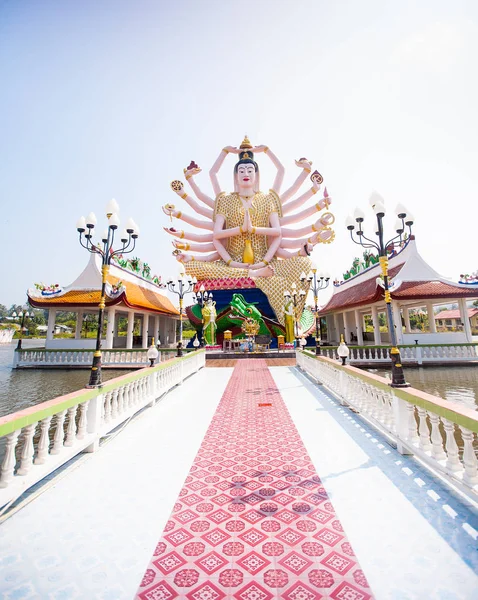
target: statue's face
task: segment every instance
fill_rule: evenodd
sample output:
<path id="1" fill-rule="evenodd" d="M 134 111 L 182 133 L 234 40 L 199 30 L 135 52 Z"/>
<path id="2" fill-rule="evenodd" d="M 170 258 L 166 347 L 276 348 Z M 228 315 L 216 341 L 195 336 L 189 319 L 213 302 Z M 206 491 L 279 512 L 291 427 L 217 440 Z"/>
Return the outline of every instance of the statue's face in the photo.
<path id="1" fill-rule="evenodd" d="M 255 178 L 256 180 L 256 174 L 254 164 L 249 163 L 239 165 L 237 172 L 238 183 L 241 187 L 250 188 L 254 188 Z"/>

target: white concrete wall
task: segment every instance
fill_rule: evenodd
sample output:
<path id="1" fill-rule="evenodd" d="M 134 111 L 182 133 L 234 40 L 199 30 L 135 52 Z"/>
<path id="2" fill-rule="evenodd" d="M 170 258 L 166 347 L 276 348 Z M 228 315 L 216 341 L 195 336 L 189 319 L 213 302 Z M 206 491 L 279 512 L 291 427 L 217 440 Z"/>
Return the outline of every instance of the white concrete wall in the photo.
<path id="1" fill-rule="evenodd" d="M 428 333 L 419 333 L 403 334 L 403 344 L 414 344 L 416 339 L 421 344 L 442 344 L 465 343 L 467 342 L 466 335 L 464 332 L 445 332 L 436 334 Z"/>
<path id="2" fill-rule="evenodd" d="M 70 338 L 57 338 L 59 339 L 48 340 L 47 338 L 45 345 L 45 349 L 94 349 L 96 346 L 96 339 L 82 339 L 78 340 Z M 103 338 L 102 342 L 103 350 L 105 347 L 105 341 Z"/>

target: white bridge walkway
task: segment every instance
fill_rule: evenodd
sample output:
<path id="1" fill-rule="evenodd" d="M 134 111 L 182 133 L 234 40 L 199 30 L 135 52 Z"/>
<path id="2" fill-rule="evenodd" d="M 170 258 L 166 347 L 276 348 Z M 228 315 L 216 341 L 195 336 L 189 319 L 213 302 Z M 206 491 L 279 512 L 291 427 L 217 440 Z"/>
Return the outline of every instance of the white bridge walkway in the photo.
<path id="1" fill-rule="evenodd" d="M 82 455 L 28 492 L 33 499 L 0 525 L 0 599 L 115 600 L 133 598 L 231 374 L 232 368 L 207 368 L 192 376 L 165 396 L 155 407 L 146 409 L 118 433 L 113 433 L 96 453 Z M 325 389 L 310 382 L 296 367 L 270 367 L 271 372 L 355 551 L 375 597 L 379 600 L 471 600 L 478 597 L 477 515 L 411 457 L 401 455 L 351 411 L 338 403 Z"/>

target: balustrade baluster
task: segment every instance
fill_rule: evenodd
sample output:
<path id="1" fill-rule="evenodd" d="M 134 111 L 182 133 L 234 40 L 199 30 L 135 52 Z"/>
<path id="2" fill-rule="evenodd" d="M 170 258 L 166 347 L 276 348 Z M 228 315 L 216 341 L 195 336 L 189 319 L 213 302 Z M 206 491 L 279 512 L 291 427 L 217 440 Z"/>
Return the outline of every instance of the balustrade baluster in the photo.
<path id="1" fill-rule="evenodd" d="M 462 466 L 459 456 L 459 449 L 455 437 L 455 423 L 452 422 L 446 419 L 442 418 L 443 423 L 446 435 L 446 448 L 447 458 L 446 467 L 449 472 L 461 471 L 463 467 Z"/>
<path id="2" fill-rule="evenodd" d="M 439 416 L 433 413 L 429 413 L 429 416 L 432 428 L 431 435 L 432 449 L 431 447 L 432 456 L 437 460 L 442 460 L 446 458 L 446 454 L 443 449 L 443 440 L 441 435 L 439 426 L 440 424 L 440 420 Z"/>
<path id="3" fill-rule="evenodd" d="M 48 455 L 48 452 L 50 443 L 49 436 L 49 429 L 52 418 L 52 416 L 49 416 L 40 421 L 40 438 L 37 447 L 37 453 L 35 458 L 33 462 L 35 465 L 44 464 Z"/>
<path id="4" fill-rule="evenodd" d="M 17 471 L 17 475 L 23 476 L 28 474 L 28 473 L 32 467 L 33 462 L 32 461 L 34 453 L 33 439 L 37 423 L 26 426 L 23 430 L 24 438 L 22 451 L 21 456 L 21 463 L 19 468 Z"/>
<path id="5" fill-rule="evenodd" d="M 21 431 L 20 429 L 11 433 L 6 436 L 6 443 L 4 459 L 0 468 L 0 488 L 6 488 L 10 484 L 14 477 L 14 470 L 16 462 L 15 451 L 16 445 Z"/>
<path id="6" fill-rule="evenodd" d="M 104 418 L 104 422 L 108 424 L 111 420 L 111 404 L 112 392 L 110 391 L 105 394 L 104 405 L 104 411 L 105 409 Z"/>
<path id="7" fill-rule="evenodd" d="M 419 445 L 422 450 L 426 452 L 430 451 L 432 447 L 430 440 L 430 433 L 427 422 L 427 412 L 422 407 L 417 407 L 419 418 Z"/>
<path id="8" fill-rule="evenodd" d="M 119 390 L 115 389 L 112 393 L 112 410 L 111 417 L 114 422 L 117 419 L 118 415 L 118 394 Z"/>
<path id="9" fill-rule="evenodd" d="M 86 433 L 87 419 L 87 413 L 89 402 L 89 400 L 79 405 L 80 413 L 79 421 L 78 425 L 77 438 L 78 440 L 84 439 Z"/>
<path id="10" fill-rule="evenodd" d="M 64 446 L 70 447 L 74 445 L 76 437 L 76 413 L 78 408 L 78 404 L 69 408 L 67 412 L 68 412 L 68 424 L 65 442 L 64 441 Z"/>
<path id="11" fill-rule="evenodd" d="M 463 478 L 464 482 L 470 485 L 474 485 L 478 483 L 478 461 L 473 444 L 474 440 L 474 433 L 464 427 L 460 427 L 464 444 L 463 460 L 464 470 Z"/>
<path id="12" fill-rule="evenodd" d="M 63 446 L 64 434 L 64 422 L 67 410 L 64 410 L 56 414 L 56 426 L 52 450 L 51 448 L 50 454 L 55 455 L 60 453 Z"/>
<path id="13" fill-rule="evenodd" d="M 125 409 L 124 408 L 124 397 L 125 387 L 124 385 L 119 388 L 118 393 L 118 415 L 122 415 Z"/>
<path id="14" fill-rule="evenodd" d="M 407 438 L 410 443 L 416 446 L 419 445 L 420 439 L 417 432 L 417 424 L 415 411 L 415 407 L 412 403 L 406 402 L 406 408 L 408 412 L 408 434 Z"/>

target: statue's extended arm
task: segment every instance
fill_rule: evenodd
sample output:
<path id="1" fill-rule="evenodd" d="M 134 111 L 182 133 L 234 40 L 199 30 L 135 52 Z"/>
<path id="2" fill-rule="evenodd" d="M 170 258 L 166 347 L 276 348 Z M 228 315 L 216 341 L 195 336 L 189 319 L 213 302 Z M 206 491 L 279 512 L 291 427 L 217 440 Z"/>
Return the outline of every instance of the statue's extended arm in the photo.
<path id="1" fill-rule="evenodd" d="M 283 202 L 283 214 L 287 214 L 296 209 L 300 207 L 309 199 L 320 190 L 320 184 L 314 182 L 312 187 L 303 194 L 297 198 L 292 200 L 285 204 Z"/>
<path id="2" fill-rule="evenodd" d="M 202 221 L 186 214 L 181 211 L 178 211 L 167 206 L 163 206 L 163 211 L 166 215 L 174 217 L 183 220 L 189 224 L 199 228 L 204 229 L 211 231 L 213 230 L 213 226 L 212 222 Z"/>
<path id="3" fill-rule="evenodd" d="M 174 240 L 173 245 L 179 250 L 183 251 L 187 251 L 191 250 L 195 252 L 208 252 L 215 251 L 216 249 L 213 243 L 202 244 L 198 243 L 193 243 L 183 242 L 178 240 Z"/>
<path id="4" fill-rule="evenodd" d="M 328 207 L 330 203 L 330 197 L 322 199 L 316 204 L 303 210 L 303 211 L 281 218 L 281 225 L 287 225 L 301 221 L 301 220 L 310 216 L 317 212 L 322 210 Z"/>
<path id="5" fill-rule="evenodd" d="M 182 230 L 178 230 L 174 228 L 168 228 L 164 227 L 163 229 L 168 233 L 176 237 L 190 241 L 201 242 L 212 242 L 213 238 L 213 233 L 207 234 L 197 234 L 190 232 L 186 232 Z"/>
<path id="6" fill-rule="evenodd" d="M 335 219 L 332 213 L 327 212 L 322 215 L 314 224 L 306 226 L 302 228 L 298 229 L 292 229 L 282 228 L 281 232 L 283 238 L 291 238 L 295 239 L 304 236 L 317 232 L 325 228 L 330 226 L 334 223 Z"/>
<path id="7" fill-rule="evenodd" d="M 210 209 L 203 206 L 197 202 L 190 196 L 185 192 L 184 193 L 183 188 L 175 192 L 179 196 L 187 202 L 191 208 L 192 208 L 199 214 L 208 218 L 212 220 L 213 216 L 213 210 Z"/>
<path id="8" fill-rule="evenodd" d="M 255 153 L 260 152 L 264 152 L 270 159 L 276 168 L 277 172 L 274 182 L 271 189 L 279 195 L 283 180 L 285 171 L 284 167 L 274 153 L 266 146 L 262 145 L 256 147 L 251 150 Z"/>
<path id="9" fill-rule="evenodd" d="M 284 192 L 281 196 L 281 200 L 283 205 L 294 195 L 295 195 L 311 171 L 311 162 L 305 159 L 300 160 L 295 162 L 297 166 L 302 167 L 302 171 L 290 188 Z"/>
<path id="10" fill-rule="evenodd" d="M 219 253 L 215 252 L 209 255 L 198 257 L 188 254 L 183 253 L 177 250 L 172 253 L 176 256 L 176 259 L 180 262 L 185 263 L 189 262 L 193 260 L 198 260 L 202 262 L 212 262 L 220 259 Z"/>
<path id="11" fill-rule="evenodd" d="M 201 172 L 201 169 L 198 167 L 190 169 L 185 169 L 184 171 L 185 177 L 196 196 L 200 200 L 205 204 L 212 209 L 214 209 L 214 200 L 200 190 L 194 179 L 195 175 Z"/>
<path id="12" fill-rule="evenodd" d="M 220 194 L 222 190 L 220 188 L 218 180 L 217 175 L 226 157 L 229 152 L 236 154 L 240 153 L 236 147 L 228 146 L 223 149 L 209 172 L 210 178 L 213 188 L 214 192 L 216 196 Z"/>

